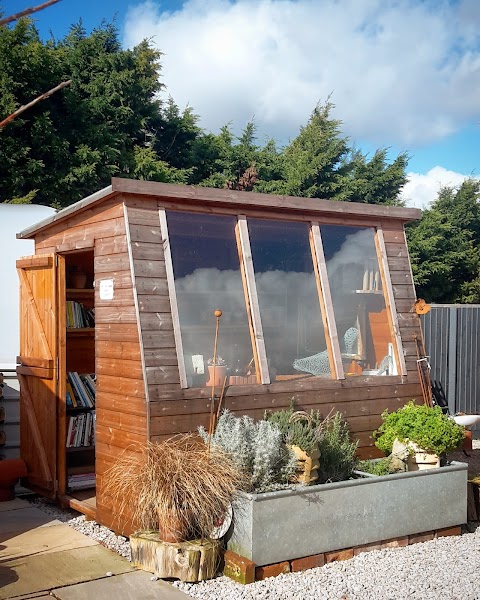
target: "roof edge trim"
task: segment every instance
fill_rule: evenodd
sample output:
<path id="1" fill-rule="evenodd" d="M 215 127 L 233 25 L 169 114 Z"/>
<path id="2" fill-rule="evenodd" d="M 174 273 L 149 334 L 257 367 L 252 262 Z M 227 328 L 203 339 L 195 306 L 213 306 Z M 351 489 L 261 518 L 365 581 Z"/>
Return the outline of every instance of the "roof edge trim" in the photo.
<path id="1" fill-rule="evenodd" d="M 63 220 L 71 214 L 78 212 L 93 203 L 112 195 L 114 192 L 112 185 L 106 187 L 75 203 L 59 211 L 53 215 L 27 228 L 16 234 L 17 239 L 27 239 L 32 237 L 41 230 L 57 221 Z"/>

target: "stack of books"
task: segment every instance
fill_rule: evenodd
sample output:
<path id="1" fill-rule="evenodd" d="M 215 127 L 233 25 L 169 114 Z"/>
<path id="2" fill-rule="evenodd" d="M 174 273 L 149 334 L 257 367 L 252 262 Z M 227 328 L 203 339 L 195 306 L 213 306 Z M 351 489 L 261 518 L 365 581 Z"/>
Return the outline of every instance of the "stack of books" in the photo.
<path id="1" fill-rule="evenodd" d="M 66 301 L 66 318 L 67 328 L 85 328 L 94 327 L 95 324 L 94 309 L 88 309 L 82 304 L 75 301 Z"/>
<path id="2" fill-rule="evenodd" d="M 66 403 L 68 408 L 95 408 L 95 391 L 96 387 L 95 378 L 95 374 L 80 374 L 77 372 L 67 372 L 66 397 Z"/>
<path id="3" fill-rule="evenodd" d="M 92 446 L 94 445 L 95 432 L 95 412 L 93 411 L 72 415 L 68 417 L 66 443 L 66 448 L 76 448 Z"/>

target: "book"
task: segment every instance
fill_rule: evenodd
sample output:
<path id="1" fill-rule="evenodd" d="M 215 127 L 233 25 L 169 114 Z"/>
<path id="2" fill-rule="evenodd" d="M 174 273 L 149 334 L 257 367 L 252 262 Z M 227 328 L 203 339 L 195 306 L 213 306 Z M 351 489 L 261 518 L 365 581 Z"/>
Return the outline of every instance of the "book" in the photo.
<path id="1" fill-rule="evenodd" d="M 86 308 L 83 304 L 72 300 L 67 300 L 66 305 L 66 320 L 67 328 L 73 329 L 74 328 L 83 328 L 94 327 L 95 323 L 95 312 L 93 308 L 91 309 Z"/>
<path id="2" fill-rule="evenodd" d="M 94 403 L 91 401 L 83 383 L 78 373 L 79 372 L 68 372 L 68 378 L 72 385 L 73 391 L 74 389 L 74 394 L 77 400 L 77 405 L 86 408 L 90 408 L 94 406 Z"/>
<path id="3" fill-rule="evenodd" d="M 77 408 L 77 400 L 74 394 L 73 390 L 69 381 L 67 380 L 66 386 L 67 402 L 67 406 L 68 404 L 68 399 L 69 397 L 72 403 L 72 408 Z"/>
<path id="4" fill-rule="evenodd" d="M 66 442 L 66 446 L 67 448 L 71 447 L 71 442 L 70 442 L 72 435 L 73 426 L 74 422 L 74 417 L 70 416 L 68 419 L 67 428 Z"/>

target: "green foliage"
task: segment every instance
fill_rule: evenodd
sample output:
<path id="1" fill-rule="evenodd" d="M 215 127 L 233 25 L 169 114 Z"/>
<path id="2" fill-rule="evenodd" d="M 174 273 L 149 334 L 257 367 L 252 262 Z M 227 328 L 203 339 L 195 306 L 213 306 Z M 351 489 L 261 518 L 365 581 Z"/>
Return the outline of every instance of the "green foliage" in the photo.
<path id="1" fill-rule="evenodd" d="M 426 451 L 440 456 L 458 448 L 465 435 L 465 429 L 461 426 L 457 425 L 454 420 L 443 414 L 441 408 L 437 406 L 432 408 L 425 405 L 417 405 L 411 401 L 400 409 L 389 414 L 388 409 L 382 413 L 383 423 L 374 434 L 376 446 L 387 455 L 391 454 L 393 443 L 396 438 L 401 442 L 405 443 L 409 441 L 414 443 Z"/>
<path id="2" fill-rule="evenodd" d="M 263 492 L 287 486 L 289 481 L 296 471 L 297 460 L 293 452 L 289 451 L 283 442 L 283 435 L 279 428 L 270 422 L 263 420 L 255 422 L 252 418 L 245 415 L 240 417 L 235 416 L 227 410 L 224 410 L 217 423 L 211 442 L 214 445 L 218 446 L 231 455 L 236 463 L 250 478 L 249 491 L 258 492 Z M 201 426 L 198 431 L 203 440 L 208 442 L 208 433 Z"/>
<path id="3" fill-rule="evenodd" d="M 406 155 L 401 155 L 388 165 L 385 150 L 378 150 L 371 159 L 354 150 L 341 132 L 341 121 L 331 117 L 333 105 L 328 101 L 315 107 L 309 121 L 286 147 L 280 149 L 271 138 L 263 144 L 257 143 L 255 123 L 249 122 L 238 138 L 228 124 L 217 135 L 202 131 L 198 124 L 198 117 L 190 106 L 181 111 L 172 98 L 162 103 L 157 94 L 164 88 L 159 78 L 161 53 L 145 40 L 132 49 L 122 50 L 115 25 L 104 23 L 88 35 L 81 22 L 73 26 L 64 39 L 42 42 L 32 20 L 22 18 L 12 27 L 0 27 L 0 118 L 6 117 L 18 108 L 67 79 L 72 79 L 71 85 L 31 108 L 2 129 L 0 140 L 0 201 L 27 198 L 36 190 L 35 202 L 62 208 L 108 185 L 112 176 L 125 177 L 310 197 L 388 204 L 398 203 L 398 193 L 405 180 Z"/>
<path id="4" fill-rule="evenodd" d="M 391 474 L 397 471 L 392 465 L 392 458 L 389 456 L 376 460 L 367 460 L 359 461 L 357 465 L 357 470 L 375 475 L 380 476 Z"/>
<path id="5" fill-rule="evenodd" d="M 420 221 L 408 225 L 406 230 L 413 273 L 418 296 L 425 298 L 428 302 L 445 303 L 480 303 L 480 182 L 469 178 L 458 189 L 447 187 L 442 188 L 437 199 L 429 210 L 424 211 Z"/>
<path id="6" fill-rule="evenodd" d="M 359 151 L 353 151 L 348 175 L 342 182 L 342 186 L 336 199 L 354 202 L 361 202 L 371 204 L 398 205 L 403 204 L 398 197 L 399 191 L 407 182 L 406 169 L 408 162 L 408 155 L 404 153 L 400 154 L 391 164 L 387 164 L 387 149 L 378 149 L 370 160 Z"/>
<path id="7" fill-rule="evenodd" d="M 307 453 L 317 450 L 323 434 L 322 432 L 323 420 L 318 411 L 307 412 L 295 410 L 293 402 L 289 409 L 277 411 L 273 413 L 265 412 L 265 419 L 277 426 L 283 434 L 283 439 L 286 444 L 297 446 Z"/>
<path id="8" fill-rule="evenodd" d="M 357 463 L 356 453 L 358 442 L 352 442 L 350 438 L 349 429 L 347 424 L 343 419 L 341 413 L 337 412 L 332 418 L 327 420 L 323 427 L 323 436 L 319 444 L 320 454 L 319 483 L 324 483 L 348 480 L 352 475 Z"/>
<path id="9" fill-rule="evenodd" d="M 135 147 L 145 145 L 145 133 L 155 134 L 162 121 L 161 107 L 155 96 L 161 88 L 158 75 L 160 53 L 144 42 L 129 50 L 122 51 L 114 25 L 104 24 L 87 36 L 81 24 L 75 25 L 63 40 L 42 43 L 32 21 L 23 18 L 12 28 L 0 26 L 0 116 L 4 117 L 62 81 L 73 79 L 70 86 L 34 106 L 2 129 L 0 140 L 0 196 L 4 199 L 27 196 L 34 189 L 38 190 L 35 201 L 41 204 L 67 205 L 109 184 L 111 177 L 131 175 L 135 167 Z"/>

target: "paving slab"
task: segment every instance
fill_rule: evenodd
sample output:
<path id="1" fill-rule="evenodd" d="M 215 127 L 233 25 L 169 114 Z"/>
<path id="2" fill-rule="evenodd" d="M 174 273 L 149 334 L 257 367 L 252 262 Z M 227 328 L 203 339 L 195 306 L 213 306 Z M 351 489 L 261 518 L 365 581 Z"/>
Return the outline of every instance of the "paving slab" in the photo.
<path id="1" fill-rule="evenodd" d="M 50 592 L 41 592 L 39 593 L 29 594 L 25 595 L 17 596 L 13 599 L 16 600 L 33 600 L 50 598 L 50 600 L 52 600 L 52 595 L 51 597 Z"/>
<path id="2" fill-rule="evenodd" d="M 27 501 L 23 500 L 19 498 L 14 499 L 9 501 L 0 502 L 0 512 L 22 508 L 26 508 L 32 505 Z"/>
<path id="3" fill-rule="evenodd" d="M 143 571 L 137 571 L 95 581 L 53 590 L 52 595 L 59 600 L 90 600 L 94 598 L 98 600 L 134 600 L 187 600 L 189 596 L 162 580 L 151 581 L 152 574 Z"/>
<path id="4" fill-rule="evenodd" d="M 99 545 L 95 540 L 86 536 L 65 524 L 60 524 L 47 527 L 41 527 L 25 532 L 16 532 L 0 536 L 0 564 L 6 560 L 61 551 L 90 546 Z"/>
<path id="5" fill-rule="evenodd" d="M 53 518 L 42 511 L 30 505 L 27 507 L 3 511 L 0 520 L 0 542 L 4 539 L 5 535 L 15 532 L 28 531 L 40 527 L 63 524 L 58 520 Z"/>
<path id="6" fill-rule="evenodd" d="M 31 594 L 102 578 L 108 571 L 115 575 L 135 571 L 134 567 L 122 557 L 98 544 L 93 546 L 18 558 L 2 561 L 0 568 L 0 600 L 11 598 L 24 594 Z"/>

